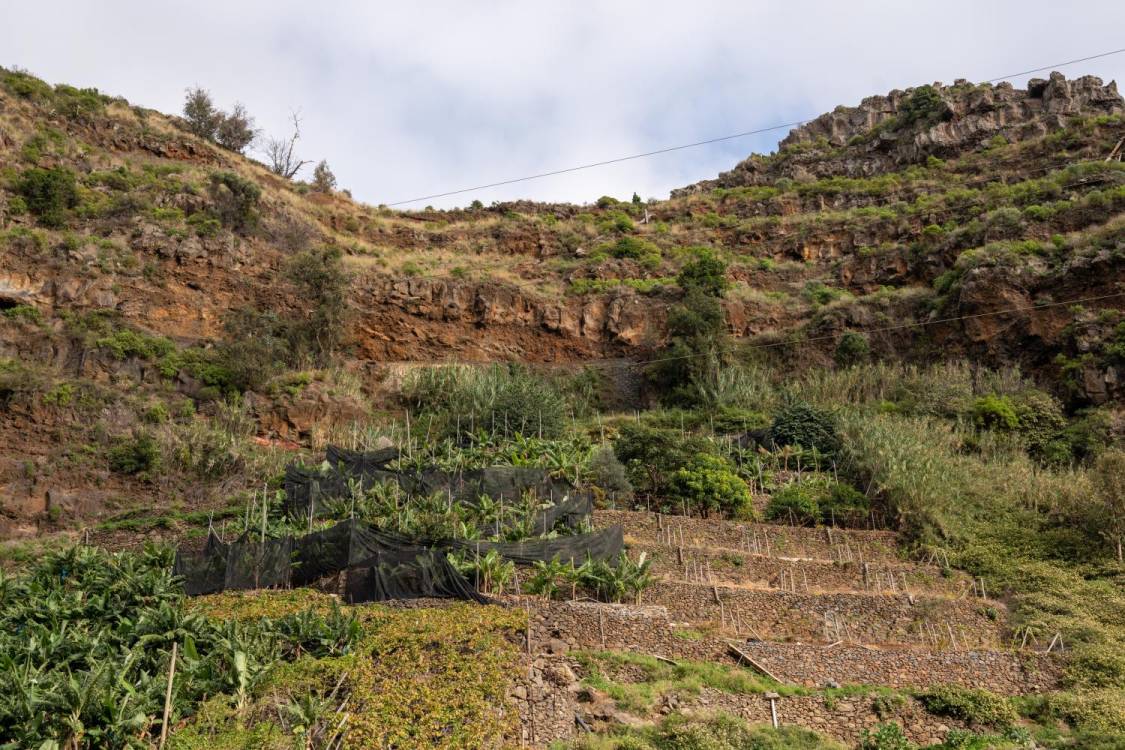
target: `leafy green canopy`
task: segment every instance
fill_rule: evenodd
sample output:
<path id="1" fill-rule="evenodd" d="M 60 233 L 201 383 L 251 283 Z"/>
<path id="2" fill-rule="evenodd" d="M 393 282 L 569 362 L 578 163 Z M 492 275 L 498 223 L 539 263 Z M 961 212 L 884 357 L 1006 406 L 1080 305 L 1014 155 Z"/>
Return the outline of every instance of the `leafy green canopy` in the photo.
<path id="1" fill-rule="evenodd" d="M 16 578 L 0 576 L 0 680 L 5 686 L 0 705 L 0 736 L 12 747 L 39 747 L 48 740 L 60 747 L 136 748 L 151 746 L 142 738 L 159 731 L 172 646 L 179 645 L 173 694 L 172 722 L 191 715 L 206 696 L 225 695 L 240 706 L 273 666 L 303 655 L 324 656 L 346 652 L 361 634 L 357 621 L 335 609 L 323 617 L 308 611 L 273 618 L 218 623 L 185 610 L 183 592 L 171 573 L 170 553 L 149 548 L 142 553 L 110 554 L 87 546 L 45 556 L 26 574 Z"/>

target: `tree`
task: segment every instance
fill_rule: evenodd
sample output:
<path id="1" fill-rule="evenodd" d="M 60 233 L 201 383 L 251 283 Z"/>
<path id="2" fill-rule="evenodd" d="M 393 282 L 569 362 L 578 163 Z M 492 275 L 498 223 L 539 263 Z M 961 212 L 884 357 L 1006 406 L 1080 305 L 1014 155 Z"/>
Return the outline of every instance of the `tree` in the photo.
<path id="1" fill-rule="evenodd" d="M 220 114 L 220 121 L 215 132 L 215 139 L 221 146 L 235 152 L 242 153 L 256 138 L 257 132 L 254 126 L 254 121 L 241 103 L 236 103 L 229 114 Z"/>
<path id="2" fill-rule="evenodd" d="M 712 382 L 728 357 L 729 342 L 720 297 L 727 286 L 725 262 L 707 248 L 696 249 L 696 258 L 685 265 L 677 277 L 678 286 L 685 292 L 682 300 L 670 309 L 667 320 L 670 343 L 662 353 L 660 360 L 650 372 L 650 377 L 663 391 L 663 399 L 666 403 L 697 407 L 703 399 L 704 384 Z"/>
<path id="3" fill-rule="evenodd" d="M 1106 520 L 1103 533 L 1115 547 L 1118 561 L 1123 562 L 1123 547 L 1125 547 L 1125 450 L 1116 449 L 1107 451 L 1100 456 L 1094 467 L 1093 479 L 1097 494 L 1097 500 Z"/>
<path id="4" fill-rule="evenodd" d="M 343 266 L 340 248 L 327 247 L 322 249 L 305 251 L 294 256 L 286 267 L 286 278 L 295 287 L 296 297 L 303 302 L 299 319 L 294 322 L 289 334 L 292 344 L 319 361 L 332 353 L 341 342 L 348 311 L 347 295 L 350 279 Z"/>
<path id="5" fill-rule="evenodd" d="M 302 168 L 310 162 L 298 158 L 294 153 L 295 145 L 300 136 L 300 116 L 298 111 L 291 114 L 293 133 L 289 138 L 269 138 L 264 148 L 264 153 L 271 171 L 287 179 L 293 179 Z"/>
<path id="6" fill-rule="evenodd" d="M 321 160 L 315 167 L 313 172 L 312 187 L 313 191 L 321 193 L 331 193 L 336 187 L 337 183 L 336 178 L 325 160 Z"/>
<path id="7" fill-rule="evenodd" d="M 188 125 L 188 129 L 191 133 L 212 141 L 223 118 L 222 113 L 215 107 L 209 92 L 199 86 L 187 89 L 183 111 L 183 115 Z"/>

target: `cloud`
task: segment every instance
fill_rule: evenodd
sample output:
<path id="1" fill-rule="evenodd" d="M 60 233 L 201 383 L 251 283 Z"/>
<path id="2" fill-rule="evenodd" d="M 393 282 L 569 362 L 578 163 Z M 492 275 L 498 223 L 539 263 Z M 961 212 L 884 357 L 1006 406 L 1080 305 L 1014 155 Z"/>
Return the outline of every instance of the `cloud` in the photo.
<path id="1" fill-rule="evenodd" d="M 0 35 L 0 56 L 52 81 L 94 87 L 164 111 L 178 111 L 186 86 L 202 84 L 225 106 L 242 100 L 267 131 L 281 133 L 292 108 L 304 113 L 301 154 L 308 159 L 327 158 L 340 180 L 358 198 L 373 203 L 391 202 L 621 156 L 812 116 L 876 93 L 937 80 L 984 79 L 1114 49 L 1125 13 L 1119 2 L 1093 0 L 1077 11 L 1047 0 L 920 3 L 862 0 L 845 4 L 832 2 L 637 1 L 368 3 L 358 0 L 316 4 L 257 0 L 151 3 L 138 0 L 111 0 L 103 3 L 45 2 L 7 7 Z M 752 151 L 771 151 L 783 131 L 432 202 L 442 206 L 514 198 L 590 201 L 603 194 L 664 197 L 670 189 L 725 171 Z M 1125 74 L 1125 54 L 1063 69 L 1069 76 L 1092 72 L 1108 80 Z"/>

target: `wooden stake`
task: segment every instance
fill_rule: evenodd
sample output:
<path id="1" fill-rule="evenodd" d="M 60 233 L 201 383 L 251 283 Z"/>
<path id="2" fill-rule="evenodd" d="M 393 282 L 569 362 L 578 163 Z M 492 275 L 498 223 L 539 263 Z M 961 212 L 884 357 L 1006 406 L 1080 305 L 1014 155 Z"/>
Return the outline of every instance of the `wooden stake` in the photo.
<path id="1" fill-rule="evenodd" d="M 163 748 L 167 738 L 169 717 L 170 718 L 172 694 L 177 657 L 178 647 L 178 642 L 173 642 L 166 691 L 160 737 L 159 748 Z"/>

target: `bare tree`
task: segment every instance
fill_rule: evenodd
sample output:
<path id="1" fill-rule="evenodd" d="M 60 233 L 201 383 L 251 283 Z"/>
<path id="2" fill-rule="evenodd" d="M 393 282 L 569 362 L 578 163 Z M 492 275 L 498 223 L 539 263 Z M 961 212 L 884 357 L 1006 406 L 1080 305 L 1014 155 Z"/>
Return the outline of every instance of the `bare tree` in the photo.
<path id="1" fill-rule="evenodd" d="M 294 153 L 295 144 L 300 136 L 300 119 L 299 112 L 294 112 L 291 116 L 293 127 L 293 134 L 288 138 L 267 138 L 263 151 L 272 172 L 291 180 L 310 161 L 299 159 Z"/>

